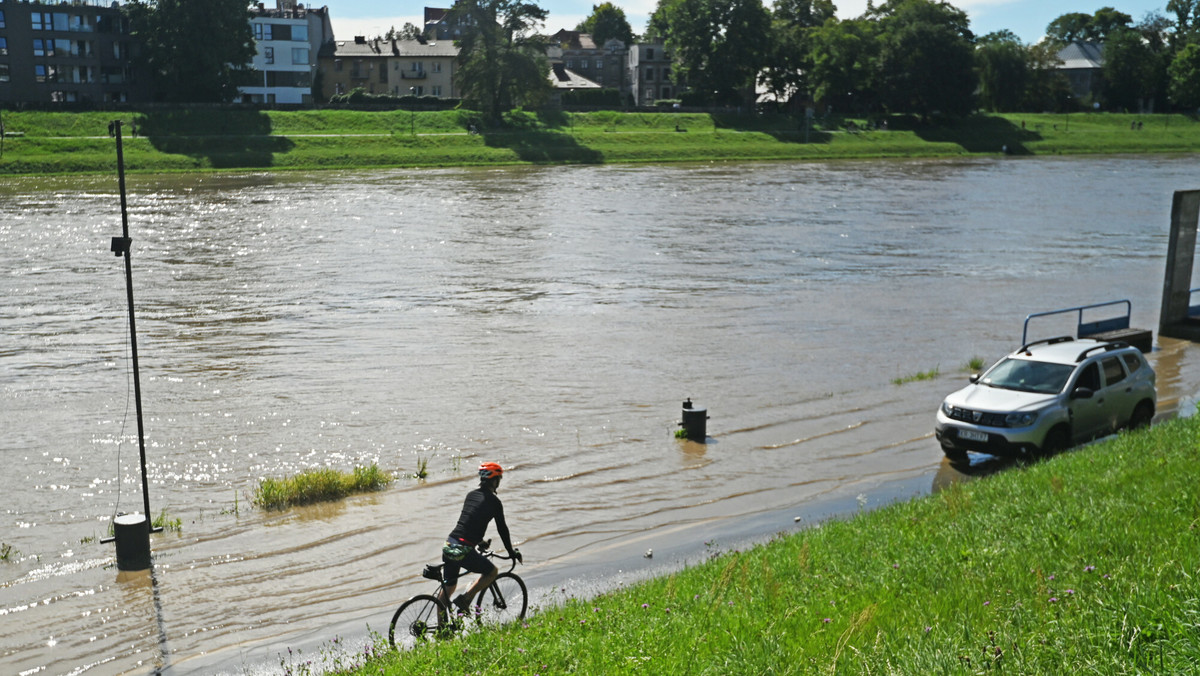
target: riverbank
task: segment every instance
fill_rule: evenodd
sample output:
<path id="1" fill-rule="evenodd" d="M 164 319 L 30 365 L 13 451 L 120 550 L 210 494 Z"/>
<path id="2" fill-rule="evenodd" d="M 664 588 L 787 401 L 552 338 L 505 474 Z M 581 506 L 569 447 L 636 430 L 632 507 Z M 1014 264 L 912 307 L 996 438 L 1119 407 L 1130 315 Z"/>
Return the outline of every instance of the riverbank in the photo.
<path id="1" fill-rule="evenodd" d="M 347 674 L 460 673 L 775 673 L 953 673 L 999 669 L 1014 673 L 1191 673 L 1200 666 L 1200 493 L 1196 467 L 1200 456 L 1200 417 L 1175 420 L 968 484 L 957 483 L 939 493 L 800 532 L 745 551 L 716 553 L 703 565 L 594 598 L 572 600 L 534 614 L 500 633 L 482 632 L 403 653 L 367 651 L 366 665 Z"/>
<path id="2" fill-rule="evenodd" d="M 151 173 L 226 170 L 304 170 L 399 167 L 691 162 L 700 161 L 811 160 L 864 158 L 1197 152 L 1200 148 L 1200 121 L 1195 116 L 1099 114 L 982 115 L 923 124 L 906 116 L 877 120 L 840 118 L 807 122 L 786 116 L 729 116 L 689 113 L 630 113 L 608 112 L 509 115 L 505 126 L 481 130 L 471 111 L 282 111 L 204 110 L 121 113 L 4 112 L 5 136 L 0 156 L 0 174 L 106 173 L 115 170 L 115 149 L 107 128 L 112 119 L 123 119 L 126 171 Z"/>

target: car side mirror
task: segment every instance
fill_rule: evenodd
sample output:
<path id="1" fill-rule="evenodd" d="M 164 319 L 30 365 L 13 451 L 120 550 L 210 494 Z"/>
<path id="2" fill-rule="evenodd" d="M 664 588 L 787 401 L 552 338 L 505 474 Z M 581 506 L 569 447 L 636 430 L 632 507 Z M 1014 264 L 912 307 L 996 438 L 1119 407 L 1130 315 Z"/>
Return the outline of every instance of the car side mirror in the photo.
<path id="1" fill-rule="evenodd" d="M 976 384 L 979 379 L 981 374 L 977 373 L 974 373 L 969 376 L 969 382 L 972 384 Z"/>
<path id="2" fill-rule="evenodd" d="M 1087 387 L 1079 386 L 1072 393 L 1071 398 L 1076 399 L 1090 399 L 1094 395 L 1094 391 Z"/>

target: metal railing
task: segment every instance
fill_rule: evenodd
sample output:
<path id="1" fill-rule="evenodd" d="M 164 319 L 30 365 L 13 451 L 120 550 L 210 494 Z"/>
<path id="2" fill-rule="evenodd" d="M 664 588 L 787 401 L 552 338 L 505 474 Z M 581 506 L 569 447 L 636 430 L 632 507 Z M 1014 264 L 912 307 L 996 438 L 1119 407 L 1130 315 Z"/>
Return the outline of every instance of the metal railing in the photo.
<path id="1" fill-rule="evenodd" d="M 1027 345 L 1028 327 L 1031 319 L 1073 312 L 1077 313 L 1076 339 L 1078 338 L 1114 330 L 1130 328 L 1131 300 L 1125 299 L 1031 314 L 1025 318 L 1021 345 Z M 1086 310 L 1116 305 L 1125 305 L 1125 315 L 1096 321 L 1083 322 L 1083 312 Z"/>

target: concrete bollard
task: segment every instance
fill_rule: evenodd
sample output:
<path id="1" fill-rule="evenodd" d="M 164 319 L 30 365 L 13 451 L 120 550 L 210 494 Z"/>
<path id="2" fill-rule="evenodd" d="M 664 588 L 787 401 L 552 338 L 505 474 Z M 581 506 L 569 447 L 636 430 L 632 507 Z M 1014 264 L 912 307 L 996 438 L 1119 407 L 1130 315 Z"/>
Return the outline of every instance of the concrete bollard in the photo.
<path id="1" fill-rule="evenodd" d="M 149 537 L 150 531 L 149 523 L 146 516 L 137 513 L 117 516 L 114 522 L 114 533 L 116 544 L 117 566 L 119 570 L 128 571 L 144 570 L 151 567 L 151 558 Z"/>
<path id="2" fill-rule="evenodd" d="M 683 402 L 682 409 L 682 421 L 680 424 L 683 429 L 685 438 L 694 441 L 704 442 L 706 438 L 706 422 L 708 418 L 706 409 L 700 408 L 694 408 L 693 404 L 689 398 Z"/>

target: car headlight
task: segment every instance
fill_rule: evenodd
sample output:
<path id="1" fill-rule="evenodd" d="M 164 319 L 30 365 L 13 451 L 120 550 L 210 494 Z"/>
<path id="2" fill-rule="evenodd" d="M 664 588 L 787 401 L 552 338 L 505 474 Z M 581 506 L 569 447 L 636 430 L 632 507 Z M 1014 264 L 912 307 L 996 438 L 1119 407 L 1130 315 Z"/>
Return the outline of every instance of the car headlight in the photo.
<path id="1" fill-rule="evenodd" d="M 954 416 L 955 407 L 948 403 L 944 401 L 941 407 L 942 411 L 946 416 L 950 417 Z"/>
<path id="2" fill-rule="evenodd" d="M 1026 427 L 1032 424 L 1038 417 L 1038 412 L 1018 412 L 1009 414 L 1005 418 L 1006 424 L 1010 427 Z"/>

